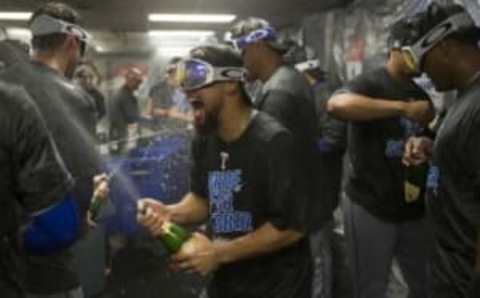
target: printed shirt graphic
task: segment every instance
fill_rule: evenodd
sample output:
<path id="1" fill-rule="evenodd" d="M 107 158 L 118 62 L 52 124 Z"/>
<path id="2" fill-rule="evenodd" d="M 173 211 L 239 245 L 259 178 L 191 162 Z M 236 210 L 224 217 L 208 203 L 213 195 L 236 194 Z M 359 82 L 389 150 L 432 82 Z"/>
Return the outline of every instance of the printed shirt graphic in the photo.
<path id="1" fill-rule="evenodd" d="M 210 221 L 212 230 L 216 234 L 225 234 L 243 232 L 249 232 L 253 230 L 252 214 L 249 212 L 235 210 L 234 203 L 235 195 L 239 193 L 242 189 L 242 170 L 228 170 L 226 171 L 213 171 L 209 173 L 208 182 L 208 186 L 210 209 Z"/>

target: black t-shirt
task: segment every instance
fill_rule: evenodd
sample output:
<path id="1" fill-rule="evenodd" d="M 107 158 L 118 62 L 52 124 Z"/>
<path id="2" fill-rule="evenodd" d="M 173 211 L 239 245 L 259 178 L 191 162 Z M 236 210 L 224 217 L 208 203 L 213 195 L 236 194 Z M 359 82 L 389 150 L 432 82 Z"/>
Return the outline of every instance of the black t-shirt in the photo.
<path id="1" fill-rule="evenodd" d="M 272 118 L 260 112 L 255 116 L 242 136 L 234 142 L 226 144 L 214 136 L 198 137 L 193 141 L 192 154 L 194 161 L 191 176 L 191 191 L 209 201 L 209 218 L 210 228 L 215 238 L 230 239 L 247 234 L 269 222 L 280 229 L 292 229 L 304 231 L 306 227 L 308 205 L 303 185 L 304 180 L 293 155 L 293 143 L 290 133 L 282 127 Z M 224 266 L 215 273 L 210 293 L 215 297 L 274 297 L 278 298 L 297 297 L 306 285 L 310 289 L 311 284 L 305 281 L 310 277 L 310 256 L 308 242 L 304 238 L 297 243 L 277 252 Z"/>
<path id="2" fill-rule="evenodd" d="M 52 69 L 38 62 L 18 64 L 9 68 L 0 75 L 0 79 L 21 85 L 28 93 L 39 108 L 42 114 L 68 170 L 75 180 L 75 186 L 71 193 L 79 203 L 81 219 L 85 218 L 92 192 L 92 178 L 99 171 L 100 163 L 100 158 L 95 146 L 95 141 L 92 137 L 95 131 L 95 106 L 89 97 L 85 96 L 85 92 Z M 71 289 L 78 286 L 78 278 L 73 267 L 73 259 L 70 252 L 67 250 L 56 255 L 45 257 L 30 257 L 27 270 L 27 285 L 29 292 L 41 294 L 48 294 Z M 53 277 L 56 282 L 52 282 Z"/>
<path id="3" fill-rule="evenodd" d="M 411 136 L 421 132 L 422 127 L 416 123 L 408 119 L 400 117 L 363 122 L 356 122 L 350 121 L 348 125 L 348 152 L 352 167 L 347 176 L 347 183 L 346 192 L 351 199 L 365 208 L 374 215 L 385 221 L 392 222 L 399 222 L 421 218 L 424 214 L 424 201 L 420 199 L 413 202 L 407 203 L 404 192 L 404 187 L 406 171 L 401 162 L 403 155 L 405 141 Z M 403 83 L 392 79 L 385 68 L 381 67 L 373 71 L 361 75 L 350 82 L 340 92 L 348 92 L 385 100 L 407 101 L 414 100 L 425 100 L 429 99 L 428 95 L 412 81 L 407 83 Z"/>
<path id="4" fill-rule="evenodd" d="M 456 102 L 450 107 L 437 134 L 434 146 L 433 166 L 430 171 L 427 185 L 428 213 L 433 225 L 435 244 L 432 266 L 433 285 L 435 293 L 448 290 L 451 298 L 460 297 L 466 297 L 466 292 L 473 274 L 476 253 L 475 246 L 480 228 L 480 84 L 478 81 L 460 95 Z"/>
<path id="5" fill-rule="evenodd" d="M 110 127 L 110 138 L 114 140 L 122 139 L 127 136 L 127 128 L 129 124 L 137 123 L 139 119 L 140 115 L 137 98 L 135 97 L 133 93 L 124 86 L 114 95 L 111 101 L 109 113 Z"/>
<path id="6" fill-rule="evenodd" d="M 21 281 L 18 263 L 20 259 L 18 252 L 14 246 L 16 242 L 14 238 L 20 227 L 21 222 L 18 213 L 14 210 L 23 210 L 24 213 L 29 214 L 42 210 L 63 199 L 73 184 L 72 178 L 68 173 L 56 150 L 56 149 L 39 111 L 24 90 L 0 83 L 0 206 L 0 234 L 2 238 L 1 246 L 6 244 L 2 237 L 9 237 L 11 245 L 7 247 L 0 247 L 0 297 L 13 297 L 4 293 L 6 288 L 12 288 L 12 279 Z"/>
<path id="7" fill-rule="evenodd" d="M 313 228 L 320 227 L 322 222 L 332 217 L 332 212 L 338 205 L 342 182 L 343 164 L 343 160 L 346 147 L 347 129 L 347 123 L 337 119 L 329 115 L 326 110 L 326 104 L 332 93 L 336 91 L 341 84 L 326 75 L 323 79 L 318 82 L 313 86 L 313 90 L 315 97 L 315 103 L 317 118 L 316 150 L 317 162 L 316 166 L 317 172 L 315 181 L 319 191 L 319 196 L 321 197 L 325 213 L 323 217 L 317 216 L 312 219 Z M 318 210 L 322 207 L 311 207 Z"/>
<path id="8" fill-rule="evenodd" d="M 313 94 L 311 88 L 303 75 L 290 66 L 282 65 L 275 72 L 262 87 L 262 93 L 254 103 L 257 109 L 268 114 L 273 117 L 285 127 L 291 131 L 295 145 L 294 148 L 294 154 L 300 156 L 299 161 L 302 169 L 307 175 L 310 185 L 308 188 L 312 190 L 309 196 L 312 201 L 311 218 L 315 218 L 315 222 L 319 218 L 324 218 L 323 210 L 330 208 L 323 206 L 322 196 L 316 192 L 319 190 L 313 186 L 317 176 L 315 144 L 317 129 L 316 113 Z"/>
<path id="9" fill-rule="evenodd" d="M 106 112 L 106 106 L 105 99 L 102 93 L 95 87 L 92 87 L 85 90 L 92 98 L 94 100 L 96 109 L 96 116 L 98 120 L 99 120 L 105 116 Z"/>

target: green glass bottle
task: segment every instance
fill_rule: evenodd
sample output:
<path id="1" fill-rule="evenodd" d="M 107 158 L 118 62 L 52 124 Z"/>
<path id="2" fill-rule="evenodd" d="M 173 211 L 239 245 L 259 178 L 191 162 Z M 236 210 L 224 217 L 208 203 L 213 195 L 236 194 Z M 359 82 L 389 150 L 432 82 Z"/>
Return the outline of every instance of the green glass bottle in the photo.
<path id="1" fill-rule="evenodd" d="M 420 199 L 424 194 L 426 185 L 426 181 L 429 167 L 428 162 L 421 163 L 422 164 L 414 166 L 405 167 L 404 172 L 404 189 L 405 201 L 408 203 L 412 203 Z"/>
<path id="2" fill-rule="evenodd" d="M 95 196 L 93 197 L 92 197 L 89 208 L 90 218 L 93 222 L 96 222 L 100 213 L 100 211 L 103 205 L 103 200 Z"/>
<path id="3" fill-rule="evenodd" d="M 178 252 L 181 249 L 182 245 L 190 239 L 191 235 L 187 230 L 180 226 L 174 223 L 170 222 L 165 222 L 162 227 L 163 231 L 162 236 L 161 234 L 160 239 L 169 253 L 174 254 Z"/>

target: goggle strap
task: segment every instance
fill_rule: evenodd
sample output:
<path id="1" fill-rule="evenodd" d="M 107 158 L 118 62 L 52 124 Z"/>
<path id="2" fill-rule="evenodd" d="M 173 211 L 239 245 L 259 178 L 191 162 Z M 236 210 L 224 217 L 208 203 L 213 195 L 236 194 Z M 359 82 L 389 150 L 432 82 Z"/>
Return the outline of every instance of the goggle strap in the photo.
<path id="1" fill-rule="evenodd" d="M 90 35 L 81 27 L 78 25 L 74 24 L 58 19 L 52 17 L 47 15 L 42 15 L 35 18 L 30 27 L 33 36 L 39 36 L 57 33 L 61 33 L 75 36 L 80 39 L 81 42 L 88 43 L 91 39 Z"/>

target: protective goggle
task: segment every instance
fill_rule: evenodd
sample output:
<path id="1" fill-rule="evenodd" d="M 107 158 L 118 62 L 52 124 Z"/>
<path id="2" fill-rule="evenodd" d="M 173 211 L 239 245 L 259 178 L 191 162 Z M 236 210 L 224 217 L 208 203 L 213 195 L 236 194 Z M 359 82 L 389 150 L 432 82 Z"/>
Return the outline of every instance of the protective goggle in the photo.
<path id="1" fill-rule="evenodd" d="M 259 29 L 251 32 L 237 39 L 233 39 L 232 42 L 235 48 L 241 52 L 249 45 L 255 43 L 259 41 L 271 41 L 276 39 L 277 37 L 276 33 L 274 29 L 270 27 L 266 27 L 266 28 Z"/>
<path id="2" fill-rule="evenodd" d="M 215 82 L 236 81 L 243 81 L 245 76 L 245 69 L 240 67 L 215 67 L 205 61 L 197 59 L 189 59 L 180 62 L 177 66 L 177 72 L 176 77 L 180 86 L 183 91 L 190 91 L 202 88 Z"/>
<path id="3" fill-rule="evenodd" d="M 86 49 L 86 45 L 90 44 L 92 39 L 90 35 L 81 27 L 78 25 L 74 24 L 46 15 L 42 15 L 35 18 L 35 19 L 30 26 L 31 31 L 33 36 L 40 36 L 58 33 L 64 34 L 71 35 L 75 36 L 80 42 L 81 46 L 81 51 L 82 57 Z"/>
<path id="4" fill-rule="evenodd" d="M 405 46 L 401 47 L 403 56 L 408 66 L 417 73 L 421 73 L 423 60 L 428 51 L 430 50 L 441 41 L 450 34 L 465 28 L 473 27 L 476 25 L 468 13 L 461 13 L 452 16 L 443 22 L 437 25 L 418 41 L 414 44 L 410 46 Z"/>

